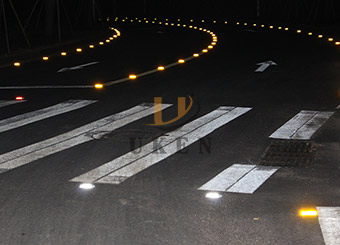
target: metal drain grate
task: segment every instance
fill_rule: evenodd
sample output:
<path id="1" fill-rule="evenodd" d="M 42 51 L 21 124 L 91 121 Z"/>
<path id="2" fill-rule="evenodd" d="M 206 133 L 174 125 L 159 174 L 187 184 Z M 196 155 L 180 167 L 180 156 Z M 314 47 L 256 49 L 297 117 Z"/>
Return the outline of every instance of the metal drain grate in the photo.
<path id="1" fill-rule="evenodd" d="M 281 140 L 273 140 L 263 155 L 260 160 L 259 165 L 268 166 L 296 167 L 307 167 L 313 164 L 315 155 L 316 147 L 315 143 L 310 141 L 303 141 Z"/>

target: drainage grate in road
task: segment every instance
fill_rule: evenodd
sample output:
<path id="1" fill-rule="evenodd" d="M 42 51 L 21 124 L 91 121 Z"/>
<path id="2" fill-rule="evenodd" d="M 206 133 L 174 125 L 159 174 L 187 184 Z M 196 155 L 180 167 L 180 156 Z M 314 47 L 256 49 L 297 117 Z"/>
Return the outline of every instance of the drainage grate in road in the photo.
<path id="1" fill-rule="evenodd" d="M 316 147 L 315 143 L 310 141 L 303 141 L 281 140 L 273 140 L 263 155 L 260 160 L 259 165 L 268 166 L 296 167 L 307 167 L 313 164 L 315 155 Z"/>

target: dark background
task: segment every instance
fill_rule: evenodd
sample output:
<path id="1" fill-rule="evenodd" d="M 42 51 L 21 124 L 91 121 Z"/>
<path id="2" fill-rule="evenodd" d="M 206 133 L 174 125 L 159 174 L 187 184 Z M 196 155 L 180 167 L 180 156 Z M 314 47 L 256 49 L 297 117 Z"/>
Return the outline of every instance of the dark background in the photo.
<path id="1" fill-rule="evenodd" d="M 138 17 L 191 18 L 204 18 L 214 20 L 251 20 L 255 19 L 272 23 L 282 23 L 294 25 L 305 25 L 328 28 L 339 26 L 340 20 L 340 1 L 330 0 L 201 0 L 191 1 L 169 0 L 76 0 L 69 1 L 62 0 L 0 0 L 0 54 L 8 53 L 6 38 L 7 36 L 11 45 L 11 50 L 29 47 L 18 22 L 19 19 L 32 46 L 44 45 L 50 43 L 57 43 L 80 36 L 79 31 L 95 29 L 102 26 L 107 17 L 120 16 Z"/>

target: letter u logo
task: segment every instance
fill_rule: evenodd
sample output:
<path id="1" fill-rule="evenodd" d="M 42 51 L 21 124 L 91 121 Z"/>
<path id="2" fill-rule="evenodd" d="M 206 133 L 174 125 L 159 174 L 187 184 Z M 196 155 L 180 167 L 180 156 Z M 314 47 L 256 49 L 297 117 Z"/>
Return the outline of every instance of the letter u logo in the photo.
<path id="1" fill-rule="evenodd" d="M 178 113 L 177 117 L 173 119 L 166 122 L 163 121 L 162 116 L 162 97 L 155 97 L 154 100 L 154 124 L 149 124 L 147 125 L 154 126 L 161 126 L 168 125 L 175 122 L 179 120 L 187 114 L 191 108 L 193 104 L 193 100 L 192 97 L 189 96 L 190 102 L 187 108 L 186 105 L 186 98 L 184 97 L 178 97 Z"/>

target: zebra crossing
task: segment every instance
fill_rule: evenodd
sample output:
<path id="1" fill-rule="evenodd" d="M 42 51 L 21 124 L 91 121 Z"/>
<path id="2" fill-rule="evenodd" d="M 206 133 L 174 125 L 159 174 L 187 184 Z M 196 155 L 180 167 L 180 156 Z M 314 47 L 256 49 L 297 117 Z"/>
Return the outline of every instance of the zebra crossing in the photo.
<path id="1" fill-rule="evenodd" d="M 222 106 L 207 114 L 167 134 L 159 137 L 141 147 L 105 163 L 98 167 L 71 179 L 72 182 L 88 183 L 119 184 L 182 150 L 252 110 L 250 107 L 242 107 Z M 156 108 L 153 103 L 144 103 L 121 112 L 116 113 L 59 135 L 0 155 L 0 174 L 48 156 L 90 141 L 101 138 L 102 136 L 148 116 L 172 106 L 168 103 Z M 272 176 L 277 172 L 280 168 L 249 165 L 233 164 L 197 189 L 200 190 L 248 194 L 252 194 Z M 271 135 L 270 138 L 291 139 L 309 139 L 335 112 L 301 111 Z M 0 133 L 30 124 L 87 106 L 96 102 L 92 100 L 71 100 L 59 104 L 6 119 L 0 121 Z M 4 101 L 3 105 L 11 105 L 14 103 Z"/>
<path id="2" fill-rule="evenodd" d="M 221 106 L 216 109 L 166 134 L 159 137 L 141 147 L 109 161 L 96 168 L 70 179 L 71 182 L 94 184 L 105 184 L 118 185 L 141 172 L 179 152 L 222 127 L 250 112 L 254 108 L 246 107 Z M 172 104 L 164 104 L 157 106 L 152 103 L 142 103 L 126 110 L 118 112 L 56 136 L 0 155 L 0 175 L 8 171 L 70 148 L 100 138 L 106 134 L 158 112 L 170 108 Z M 273 176 L 279 171 L 280 167 L 271 167 L 243 164 L 233 164 L 196 189 L 209 193 L 218 192 L 242 194 L 253 194 Z M 268 137 L 285 140 L 309 140 L 335 112 L 301 111 Z M 0 120 L 0 133 L 50 118 L 88 106 L 97 102 L 93 100 L 70 100 L 46 108 L 5 119 Z M 340 209 L 336 207 L 317 207 L 319 223 L 326 245 L 340 244 Z M 0 107 L 14 105 L 21 102 L 13 101 L 0 101 Z"/>
<path id="3" fill-rule="evenodd" d="M 23 100 L 0 100 L 0 108 L 7 106 L 12 105 L 19 103 L 26 102 Z"/>

